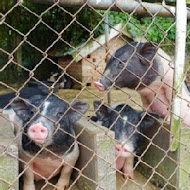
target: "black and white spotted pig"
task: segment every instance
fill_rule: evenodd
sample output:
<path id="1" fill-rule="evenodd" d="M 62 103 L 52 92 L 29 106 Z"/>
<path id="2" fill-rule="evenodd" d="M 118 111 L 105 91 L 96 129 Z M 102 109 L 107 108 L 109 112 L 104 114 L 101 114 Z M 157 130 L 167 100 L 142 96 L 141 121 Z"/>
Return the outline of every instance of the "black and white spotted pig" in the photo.
<path id="1" fill-rule="evenodd" d="M 156 112 L 163 117 L 167 117 L 170 121 L 170 114 L 171 102 L 173 86 L 173 80 L 174 68 L 173 61 L 162 49 L 158 48 L 155 44 L 149 43 L 132 43 L 124 46 L 116 51 L 116 52 L 110 59 L 107 64 L 105 68 L 104 73 L 100 80 L 93 84 L 101 91 L 109 89 L 112 85 L 120 88 L 127 87 L 134 90 L 137 90 L 141 97 L 144 109 L 151 111 Z M 190 126 L 189 108 L 190 98 L 190 94 L 184 82 L 182 82 L 182 102 L 181 106 L 182 114 L 181 112 L 182 121 L 186 124 Z"/>
<path id="2" fill-rule="evenodd" d="M 107 127 L 115 132 L 116 146 L 115 144 L 116 162 L 116 169 L 121 170 L 123 173 L 125 178 L 130 177 L 128 178 L 134 179 L 134 171 L 133 173 L 134 159 L 135 155 L 140 155 L 145 147 L 145 137 L 143 136 L 150 128 L 155 126 L 158 115 L 155 113 L 147 113 L 143 111 L 137 111 L 128 105 L 124 104 L 118 104 L 110 106 L 103 104 L 99 101 L 94 101 L 94 107 L 96 116 L 92 116 L 92 120 L 103 126 Z"/>
<path id="3" fill-rule="evenodd" d="M 78 145 L 75 138 L 75 133 L 73 128 L 73 124 L 82 117 L 82 116 L 88 109 L 88 104 L 82 101 L 78 100 L 73 101 L 69 108 L 69 104 L 53 95 L 46 100 L 45 100 L 44 96 L 37 95 L 27 100 L 16 99 L 11 105 L 16 114 L 20 121 L 23 127 L 17 131 L 17 135 L 19 135 L 19 143 L 18 141 L 20 159 L 23 160 L 22 165 L 24 172 L 24 190 L 35 190 L 34 180 L 39 180 L 44 179 L 48 180 L 56 175 L 60 173 L 60 176 L 57 185 L 57 190 L 65 190 L 69 185 L 70 177 L 73 167 L 74 167 L 79 155 L 79 150 Z M 39 111 L 37 112 L 36 108 L 32 105 L 39 107 Z"/>
<path id="4" fill-rule="evenodd" d="M 53 83 L 58 80 L 58 81 L 57 83 L 60 89 L 71 89 L 73 86 L 74 85 L 73 82 L 72 78 L 70 77 L 66 74 L 65 74 L 62 76 L 61 77 L 62 73 L 58 71 L 59 72 L 51 73 L 50 79 L 49 77 L 48 82 L 53 82 Z"/>

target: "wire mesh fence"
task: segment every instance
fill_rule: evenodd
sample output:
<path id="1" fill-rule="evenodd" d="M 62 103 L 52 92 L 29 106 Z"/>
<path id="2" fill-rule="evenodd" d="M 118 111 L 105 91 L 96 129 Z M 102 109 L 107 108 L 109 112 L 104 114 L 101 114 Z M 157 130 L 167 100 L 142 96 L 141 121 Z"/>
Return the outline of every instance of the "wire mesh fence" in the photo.
<path id="1" fill-rule="evenodd" d="M 174 73 L 178 68 L 174 64 L 176 55 L 175 46 L 176 20 L 174 2 L 172 7 L 167 5 L 164 0 L 162 4 L 131 1 L 122 2 L 98 1 L 74 2 L 33 0 L 21 2 L 23 1 L 0 2 L 0 19 L 0 95 L 1 122 L 0 149 L 0 170 L 6 172 L 0 172 L 0 189 L 19 189 L 30 190 L 39 189 L 43 190 L 54 189 L 60 190 L 67 189 L 102 189 L 106 190 L 145 189 L 189 189 L 189 145 L 190 131 L 189 107 L 190 97 L 189 90 L 190 84 L 189 75 L 189 25 L 187 25 L 186 44 L 186 61 L 183 75 L 178 84 L 182 89 L 181 94 L 177 94 L 181 100 L 181 114 L 180 137 L 176 139 L 179 145 L 175 151 L 172 150 L 173 142 L 179 121 L 178 119 L 171 128 L 172 109 L 173 103 L 172 94 L 178 91 L 173 84 Z"/>

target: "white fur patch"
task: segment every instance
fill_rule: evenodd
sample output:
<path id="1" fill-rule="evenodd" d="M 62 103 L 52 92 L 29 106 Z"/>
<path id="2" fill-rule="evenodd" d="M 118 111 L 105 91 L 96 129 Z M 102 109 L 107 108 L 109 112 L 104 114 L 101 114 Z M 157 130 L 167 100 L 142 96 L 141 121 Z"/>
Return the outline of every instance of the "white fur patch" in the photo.
<path id="1" fill-rule="evenodd" d="M 44 107 L 41 113 L 43 115 L 47 115 L 47 111 L 49 104 L 50 106 L 50 101 L 49 103 L 48 101 L 44 103 Z"/>
<path id="2" fill-rule="evenodd" d="M 3 114 L 12 115 L 10 114 L 15 114 L 14 110 L 11 108 L 10 109 L 6 109 L 2 111 Z"/>
<path id="3" fill-rule="evenodd" d="M 58 73 L 54 73 L 48 80 L 48 82 L 55 82 L 56 80 L 57 75 L 58 77 Z"/>
<path id="4" fill-rule="evenodd" d="M 118 141 L 120 142 L 115 142 L 121 144 L 122 144 L 126 150 L 128 150 L 130 152 L 134 152 L 134 148 L 133 143 L 131 140 L 127 139 L 125 133 L 123 132 L 120 137 Z"/>
<path id="5" fill-rule="evenodd" d="M 70 160 L 76 160 L 78 158 L 79 154 L 79 149 L 77 141 L 74 146 L 74 149 L 69 153 L 65 155 L 64 156 L 65 162 L 70 162 Z"/>
<path id="6" fill-rule="evenodd" d="M 96 123 L 99 125 L 102 125 L 103 122 L 98 120 Z"/>
<path id="7" fill-rule="evenodd" d="M 126 123 L 128 121 L 128 117 L 126 116 L 124 116 L 123 119 Z"/>
<path id="8" fill-rule="evenodd" d="M 111 70 L 110 69 L 106 69 L 103 75 L 105 76 L 109 76 L 111 72 Z"/>
<path id="9" fill-rule="evenodd" d="M 134 147 L 131 141 L 124 141 L 121 143 L 125 146 L 123 147 L 130 152 L 133 152 L 134 151 Z"/>
<path id="10" fill-rule="evenodd" d="M 96 0 L 96 4 L 100 3 L 102 1 L 100 0 Z"/>

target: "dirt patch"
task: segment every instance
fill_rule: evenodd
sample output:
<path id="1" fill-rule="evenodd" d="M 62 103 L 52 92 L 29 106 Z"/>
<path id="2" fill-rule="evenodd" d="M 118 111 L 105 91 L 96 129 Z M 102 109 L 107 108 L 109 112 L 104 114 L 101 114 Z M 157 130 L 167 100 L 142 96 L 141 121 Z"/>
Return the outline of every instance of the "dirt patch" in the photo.
<path id="1" fill-rule="evenodd" d="M 70 90 L 63 89 L 65 90 L 59 90 L 58 94 L 57 92 L 56 94 L 60 97 L 70 102 L 75 99 L 80 99 L 86 101 L 88 104 L 89 102 L 90 107 L 89 111 L 87 113 L 88 115 L 92 115 L 94 110 L 93 107 L 93 101 L 96 100 L 102 100 L 105 102 L 107 102 L 107 92 L 99 92 L 96 88 L 92 87 L 87 87 L 85 88 L 80 90 L 68 89 Z M 138 110 L 142 110 L 142 105 L 140 97 L 138 93 L 132 90 L 126 89 L 121 90 L 117 90 L 113 89 L 111 92 L 111 104 L 120 103 L 126 103 L 133 107 L 133 108 Z"/>

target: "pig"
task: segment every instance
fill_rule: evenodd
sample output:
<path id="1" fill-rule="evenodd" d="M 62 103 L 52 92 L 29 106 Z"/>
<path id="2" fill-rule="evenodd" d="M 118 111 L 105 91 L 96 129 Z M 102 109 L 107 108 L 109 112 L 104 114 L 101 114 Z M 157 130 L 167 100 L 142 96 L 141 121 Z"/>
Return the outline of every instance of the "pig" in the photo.
<path id="1" fill-rule="evenodd" d="M 49 77 L 48 82 L 54 82 L 58 80 L 58 85 L 60 89 L 71 89 L 73 86 L 73 80 L 66 74 L 65 74 L 62 76 L 61 77 L 62 73 L 58 71 L 59 72 L 51 73 L 50 79 Z"/>
<path id="2" fill-rule="evenodd" d="M 167 120 L 170 120 L 170 115 L 172 100 L 173 80 L 174 70 L 174 66 L 173 61 L 170 56 L 165 53 L 162 49 L 158 48 L 155 44 L 149 43 L 138 43 L 134 42 L 124 46 L 116 51 L 114 55 L 109 59 L 105 68 L 104 72 L 99 81 L 94 82 L 95 87 L 102 91 L 107 90 L 113 86 L 120 88 L 126 87 L 135 90 L 140 94 L 143 104 L 143 108 L 149 111 L 156 112 L 162 117 Z M 182 122 L 190 127 L 190 117 L 188 117 L 189 107 L 188 105 L 190 101 L 190 94 L 184 81 L 182 84 L 182 96 L 181 111 Z"/>
<path id="3" fill-rule="evenodd" d="M 64 101 L 53 95 L 46 98 L 40 95 L 36 95 L 28 99 L 17 98 L 11 105 L 12 108 L 20 120 L 22 127 L 21 129 L 17 131 L 19 154 L 20 159 L 22 160 L 21 165 L 24 172 L 23 177 L 24 184 L 23 186 L 23 190 L 35 190 L 35 185 L 34 180 L 42 180 L 40 179 L 48 180 L 57 175 L 60 174 L 59 180 L 56 185 L 56 190 L 64 190 L 68 188 L 71 174 L 79 155 L 79 148 L 77 144 L 73 127 L 74 125 L 88 109 L 89 105 L 81 100 L 75 100 L 70 105 Z"/>
<path id="4" fill-rule="evenodd" d="M 154 127 L 157 121 L 156 121 L 159 117 L 159 115 L 155 113 L 147 113 L 143 111 L 137 111 L 133 109 L 133 108 L 126 104 L 119 103 L 114 105 L 109 106 L 105 104 L 103 104 L 99 101 L 94 101 L 94 108 L 96 115 L 91 117 L 92 120 L 101 125 L 114 131 L 115 133 L 116 145 L 115 143 L 116 165 L 116 169 L 121 170 L 126 178 L 134 179 L 134 160 L 135 156 L 141 154 L 145 148 L 145 142 L 146 140 L 145 135 L 147 131 Z"/>

